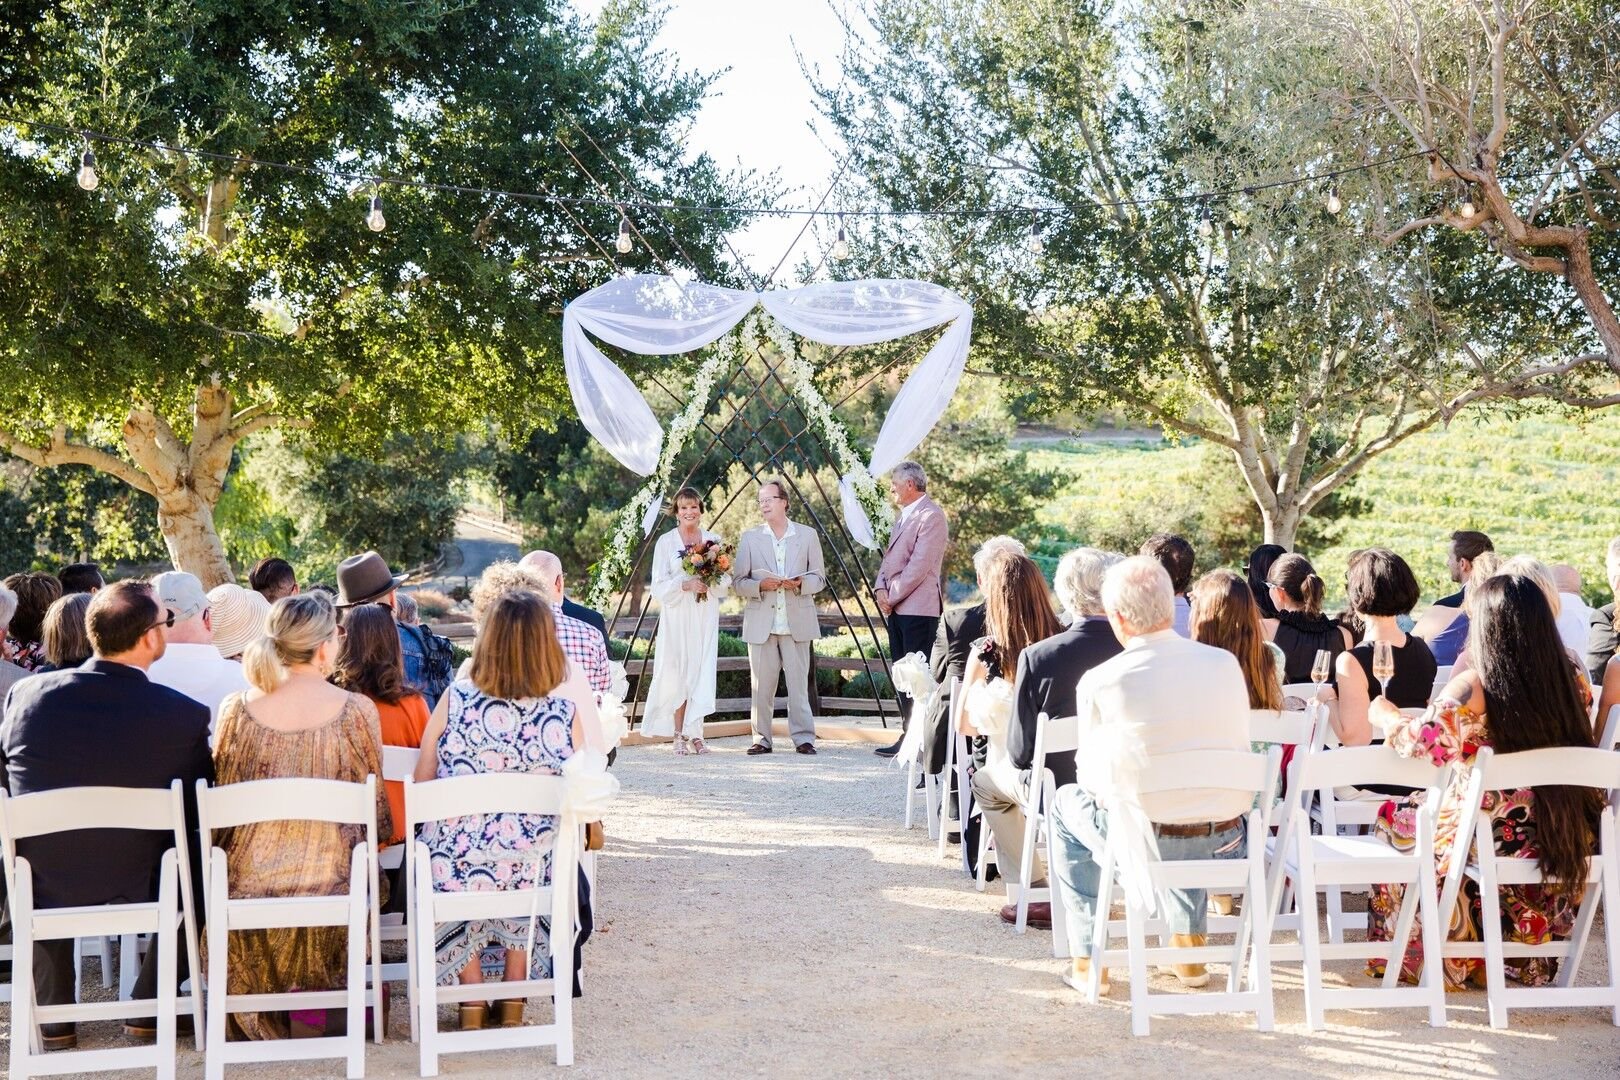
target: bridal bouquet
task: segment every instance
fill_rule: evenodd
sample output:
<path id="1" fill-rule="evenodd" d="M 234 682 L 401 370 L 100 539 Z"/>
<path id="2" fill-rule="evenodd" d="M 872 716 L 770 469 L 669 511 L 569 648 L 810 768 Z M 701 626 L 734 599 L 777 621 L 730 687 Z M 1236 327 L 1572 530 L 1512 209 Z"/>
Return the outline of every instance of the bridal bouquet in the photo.
<path id="1" fill-rule="evenodd" d="M 999 736 L 1007 730 L 1013 712 L 1014 700 L 1012 683 L 1003 678 L 997 678 L 985 683 L 977 683 L 968 691 L 963 705 L 964 713 L 971 725 L 983 736 Z"/>
<path id="2" fill-rule="evenodd" d="M 734 548 L 719 541 L 703 540 L 681 551 L 680 565 L 687 574 L 699 580 L 711 591 L 731 570 L 733 562 Z M 698 601 L 707 601 L 707 593 L 696 594 Z"/>

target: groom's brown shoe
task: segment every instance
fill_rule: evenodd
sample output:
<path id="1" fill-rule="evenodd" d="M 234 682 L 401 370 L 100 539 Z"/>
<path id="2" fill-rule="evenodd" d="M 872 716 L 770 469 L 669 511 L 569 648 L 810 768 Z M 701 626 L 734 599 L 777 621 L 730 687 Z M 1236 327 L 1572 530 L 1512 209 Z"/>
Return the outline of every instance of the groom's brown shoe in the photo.
<path id="1" fill-rule="evenodd" d="M 754 756 L 766 754 L 770 754 L 773 750 L 770 746 L 763 743 L 756 743 L 747 748 L 746 755 Z"/>
<path id="2" fill-rule="evenodd" d="M 803 743 L 797 745 L 796 752 L 803 755 L 816 755 L 817 751 L 812 743 Z"/>

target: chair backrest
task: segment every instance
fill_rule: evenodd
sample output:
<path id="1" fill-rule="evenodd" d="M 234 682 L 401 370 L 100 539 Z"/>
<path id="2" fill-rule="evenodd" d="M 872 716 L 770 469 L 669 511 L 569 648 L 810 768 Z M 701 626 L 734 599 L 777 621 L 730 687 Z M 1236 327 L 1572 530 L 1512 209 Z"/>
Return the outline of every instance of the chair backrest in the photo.
<path id="1" fill-rule="evenodd" d="M 383 745 L 381 749 L 383 777 L 385 781 L 404 781 L 413 777 L 421 752 L 418 748 Z"/>
<path id="2" fill-rule="evenodd" d="M 1264 754 L 1241 751 L 1213 750 L 1192 750 L 1151 756 L 1139 775 L 1137 787 L 1140 795 L 1190 788 L 1208 788 L 1259 793 L 1271 790 L 1269 774 L 1280 761 L 1280 751 L 1274 750 Z"/>
<path id="3" fill-rule="evenodd" d="M 211 787 L 199 779 L 197 783 L 199 822 L 205 853 L 213 847 L 212 835 L 217 830 L 270 821 L 311 821 L 365 826 L 371 852 L 376 851 L 376 777 L 369 774 L 363 783 L 323 779 L 289 777 L 243 782 Z"/>
<path id="4" fill-rule="evenodd" d="M 1313 723 L 1309 710 L 1285 711 L 1262 709 L 1250 709 L 1249 736 L 1251 741 L 1279 745 L 1295 745 L 1308 748 L 1312 739 Z"/>
<path id="5" fill-rule="evenodd" d="M 1282 685 L 1282 692 L 1285 698 L 1290 697 L 1297 697 L 1305 701 L 1313 700 L 1319 690 L 1315 682 L 1303 682 L 1301 683 L 1290 683 Z"/>
<path id="6" fill-rule="evenodd" d="M 1038 714 L 1031 760 L 1036 774 L 1045 767 L 1045 761 L 1049 755 L 1075 752 L 1079 745 L 1079 718 L 1075 715 L 1053 718 L 1042 712 Z"/>
<path id="7" fill-rule="evenodd" d="M 1302 794 L 1345 786 L 1362 786 L 1374 784 L 1423 789 L 1438 787 L 1447 769 L 1419 759 L 1401 757 L 1385 745 L 1355 747 L 1341 747 L 1308 755 L 1302 764 L 1296 780 L 1298 792 Z"/>
<path id="8" fill-rule="evenodd" d="M 561 813 L 564 801 L 564 780 L 560 776 L 525 773 L 484 773 L 418 782 L 407 780 L 405 784 L 406 828 L 412 830 L 421 823 L 467 816 L 506 813 L 544 814 L 555 815 Z"/>
<path id="9" fill-rule="evenodd" d="M 13 886 L 16 840 L 85 829 L 121 829 L 168 832 L 174 835 L 179 856 L 184 860 L 189 855 L 180 780 L 176 779 L 168 788 L 77 787 L 10 797 L 0 788 L 0 847 L 7 883 Z M 185 903 L 191 903 L 189 874 L 185 876 Z"/>
<path id="10" fill-rule="evenodd" d="M 961 691 L 962 680 L 960 676 L 952 676 L 950 680 L 950 692 L 948 715 L 949 719 L 950 735 L 954 738 L 957 731 L 957 726 L 963 704 L 963 695 Z"/>

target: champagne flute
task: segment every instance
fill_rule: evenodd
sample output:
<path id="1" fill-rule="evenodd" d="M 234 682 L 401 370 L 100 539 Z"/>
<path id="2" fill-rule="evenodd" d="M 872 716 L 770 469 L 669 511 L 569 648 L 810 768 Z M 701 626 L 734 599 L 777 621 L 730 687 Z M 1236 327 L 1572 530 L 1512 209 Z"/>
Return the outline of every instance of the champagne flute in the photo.
<path id="1" fill-rule="evenodd" d="M 1319 687 L 1327 682 L 1330 676 L 1332 665 L 1332 652 L 1327 649 L 1318 649 L 1315 655 L 1310 675 L 1311 681 Z"/>
<path id="2" fill-rule="evenodd" d="M 1385 641 L 1374 642 L 1373 659 L 1372 667 L 1374 676 L 1380 681 L 1383 695 L 1387 698 L 1387 690 L 1388 684 L 1394 673 L 1394 663 L 1391 643 Z"/>

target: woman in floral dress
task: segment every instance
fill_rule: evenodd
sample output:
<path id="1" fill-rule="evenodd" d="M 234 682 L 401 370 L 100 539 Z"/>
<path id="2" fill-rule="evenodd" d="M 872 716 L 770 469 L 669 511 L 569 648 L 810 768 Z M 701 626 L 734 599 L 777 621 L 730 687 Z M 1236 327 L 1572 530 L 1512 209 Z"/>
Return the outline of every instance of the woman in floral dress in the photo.
<path id="1" fill-rule="evenodd" d="M 584 743 L 581 722 L 572 701 L 553 694 L 568 672 L 548 604 L 537 594 L 517 591 L 498 598 L 486 617 L 467 678 L 453 682 L 436 709 L 423 738 L 417 781 L 501 771 L 559 775 L 563 763 Z M 503 813 L 458 818 L 424 825 L 421 838 L 429 850 L 434 890 L 448 892 L 520 889 L 551 883 L 551 854 L 557 822 L 553 815 Z M 534 957 L 525 956 L 530 924 L 524 919 L 488 919 L 437 927 L 436 956 L 439 984 L 484 982 L 483 953 L 504 954 L 505 981 L 550 978 L 550 948 L 536 948 Z M 484 1001 L 461 1005 L 461 1026 L 465 1029 L 483 1028 L 488 1012 Z M 512 1027 L 522 1022 L 524 1001 L 497 1001 L 498 1022 Z M 544 946 L 550 929 L 543 918 L 533 928 L 536 946 Z"/>
<path id="2" fill-rule="evenodd" d="M 1471 598 L 1472 614 L 1469 648 L 1477 666 L 1455 677 L 1421 716 L 1406 716 L 1380 697 L 1371 706 L 1372 721 L 1386 730 L 1386 743 L 1402 755 L 1455 766 L 1436 821 L 1435 853 L 1442 880 L 1457 853 L 1458 831 L 1473 762 L 1482 746 L 1507 754 L 1546 747 L 1591 747 L 1594 741 L 1587 711 L 1592 696 L 1583 671 L 1562 647 L 1547 598 L 1529 577 L 1503 575 L 1488 579 Z M 1555 786 L 1485 793 L 1483 811 L 1490 822 L 1497 856 L 1535 859 L 1553 885 L 1505 885 L 1500 890 L 1503 941 L 1538 945 L 1568 938 L 1584 887 L 1556 884 L 1584 880 L 1587 857 L 1594 852 L 1602 797 L 1593 789 Z M 1376 830 L 1400 851 L 1413 848 L 1420 793 L 1409 801 L 1385 803 Z M 1465 879 L 1449 919 L 1448 938 L 1459 941 L 1481 941 L 1481 906 L 1477 882 Z M 1373 888 L 1369 904 L 1369 940 L 1391 940 L 1402 900 L 1402 886 L 1382 885 Z M 1484 960 L 1448 957 L 1444 973 L 1447 990 L 1484 985 Z M 1526 985 L 1546 985 L 1556 974 L 1556 961 L 1545 958 L 1507 959 L 1508 974 Z M 1409 941 L 1401 972 L 1403 980 L 1417 982 L 1423 963 L 1421 940 Z M 1381 976 L 1385 963 L 1372 961 L 1368 973 Z M 1472 843 L 1464 838 L 1463 857 L 1472 857 Z"/>

